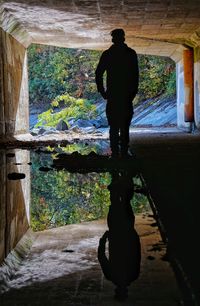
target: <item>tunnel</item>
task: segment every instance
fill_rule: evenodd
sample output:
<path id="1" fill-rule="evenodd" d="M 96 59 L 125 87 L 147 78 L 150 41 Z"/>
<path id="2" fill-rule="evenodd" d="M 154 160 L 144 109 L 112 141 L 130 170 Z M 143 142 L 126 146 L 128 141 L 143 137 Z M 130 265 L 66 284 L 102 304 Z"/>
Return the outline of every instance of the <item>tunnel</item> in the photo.
<path id="1" fill-rule="evenodd" d="M 33 43 L 69 48 L 76 48 L 96 50 L 104 50 L 110 46 L 110 31 L 117 27 L 125 30 L 127 44 L 139 54 L 166 56 L 171 58 L 176 64 L 177 118 L 177 128 L 185 132 L 181 134 L 137 135 L 131 135 L 131 145 L 141 165 L 141 177 L 149 191 L 149 197 L 160 231 L 172 254 L 172 265 L 179 281 L 184 294 L 185 305 L 200 305 L 199 268 L 198 234 L 199 198 L 198 188 L 199 166 L 200 91 L 200 3 L 196 0 L 187 1 L 183 0 L 145 0 L 141 1 L 133 0 L 92 0 L 50 1 L 24 0 L 9 1 L 3 0 L 0 5 L 1 22 L 0 35 L 0 84 L 1 88 L 0 103 L 0 150 L 7 148 L 11 150 L 19 146 L 29 149 L 33 144 L 29 132 L 29 110 L 27 48 Z M 28 178 L 26 184 L 22 181 L 11 182 L 5 180 L 5 175 L 10 171 L 9 167 L 1 167 L 1 176 L 3 191 L 1 195 L 0 254 L 0 262 L 3 262 L 20 241 L 30 239 L 29 217 L 30 187 L 29 169 L 18 166 L 19 152 L 15 154 L 15 164 L 11 170 L 15 172 L 25 172 Z M 28 150 L 19 158 L 27 163 L 31 160 Z M 10 157 L 2 150 L 1 159 L 1 166 Z M 11 185 L 14 185 L 14 192 L 10 194 Z M 33 146 L 42 145 L 38 143 Z"/>

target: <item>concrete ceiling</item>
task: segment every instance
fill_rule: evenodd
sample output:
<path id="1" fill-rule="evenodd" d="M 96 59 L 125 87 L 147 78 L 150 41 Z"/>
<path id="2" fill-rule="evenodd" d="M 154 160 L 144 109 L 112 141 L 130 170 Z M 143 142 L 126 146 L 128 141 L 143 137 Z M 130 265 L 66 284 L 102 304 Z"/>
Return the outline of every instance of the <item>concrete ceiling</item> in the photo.
<path id="1" fill-rule="evenodd" d="M 104 49 L 111 45 L 110 30 L 121 27 L 126 31 L 126 41 L 129 46 L 134 48 L 139 53 L 169 56 L 176 61 L 180 58 L 182 50 L 184 46 L 190 46 L 194 47 L 200 44 L 200 0 L 64 0 L 16 0 L 14 1 L 1 1 L 1 27 L 12 35 L 27 48 L 30 43 L 37 43 L 74 48 L 97 49 Z"/>

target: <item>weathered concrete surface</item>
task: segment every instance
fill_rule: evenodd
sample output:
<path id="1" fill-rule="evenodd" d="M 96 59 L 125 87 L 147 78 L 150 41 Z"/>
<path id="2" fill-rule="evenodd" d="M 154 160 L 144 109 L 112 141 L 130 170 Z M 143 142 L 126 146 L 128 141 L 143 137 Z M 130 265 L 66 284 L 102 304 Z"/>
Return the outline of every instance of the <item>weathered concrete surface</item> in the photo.
<path id="1" fill-rule="evenodd" d="M 154 99 L 150 99 L 146 101 L 141 103 L 136 108 L 135 106 L 133 118 L 131 122 L 131 127 L 161 127 L 163 126 L 168 127 L 173 126 L 177 126 L 177 109 L 176 98 L 174 97 L 170 98 L 166 98 L 160 97 L 162 98 Z"/>
<path id="2" fill-rule="evenodd" d="M 184 118 L 185 110 L 185 106 L 184 101 L 185 103 L 184 80 L 184 74 L 183 63 L 183 59 L 181 59 L 176 65 L 176 84 L 177 102 L 177 126 L 182 129 L 189 131 L 191 130 L 191 123 L 189 122 L 185 122 L 185 116 Z"/>
<path id="3" fill-rule="evenodd" d="M 12 251 L 9 254 L 0 265 L 0 295 L 7 290 L 8 290 L 10 281 L 20 267 L 23 262 L 24 259 L 28 254 L 32 245 L 35 236 L 34 235 L 31 229 L 29 229 L 23 236 Z"/>
<path id="4" fill-rule="evenodd" d="M 47 0 L 42 2 L 38 0 L 30 1 L 21 0 L 11 1 L 4 0 L 1 5 L 2 15 L 2 21 L 1 25 L 3 29 L 14 37 L 26 47 L 31 43 L 40 43 L 68 47 L 98 49 L 105 49 L 110 43 L 110 37 L 109 32 L 114 28 L 119 27 L 123 27 L 127 34 L 127 41 L 130 46 L 135 48 L 138 53 L 161 55 L 170 56 L 176 61 L 181 58 L 181 44 L 195 46 L 199 44 L 200 22 L 200 3 L 194 0 L 166 1 L 149 0 L 139 1 L 93 0 L 83 1 L 79 0 L 73 1 L 67 1 L 62 0 L 56 1 Z"/>
<path id="5" fill-rule="evenodd" d="M 6 166 L 5 168 L 6 159 L 5 154 L 0 154 L 0 180 L 1 184 L 0 201 L 0 264 L 6 256 L 6 251 L 5 247 L 6 243 L 5 231 L 6 223 Z"/>
<path id="6" fill-rule="evenodd" d="M 6 134 L 7 135 L 11 135 L 16 134 L 20 132 L 27 132 L 29 125 L 28 98 L 28 87 L 27 64 L 26 49 L 15 39 L 9 34 L 0 29 L 1 35 L 1 48 L 2 56 L 0 64 L 1 64 L 1 76 L 0 80 L 1 84 L 1 88 L 0 127 L 0 135 Z"/>
<path id="7" fill-rule="evenodd" d="M 113 299 L 114 291 L 114 286 L 103 277 L 97 258 L 97 249 L 100 237 L 107 228 L 105 221 L 86 222 L 81 224 L 67 226 L 37 233 L 38 237 L 33 246 L 31 252 L 19 271 L 17 272 L 15 277 L 9 284 L 10 290 L 2 296 L 1 303 L 2 306 L 14 305 L 18 306 L 31 305 L 66 305 L 70 306 L 87 305 L 104 305 L 108 306 L 115 305 L 119 305 L 119 303 Z M 170 266 L 168 262 L 162 261 L 162 257 L 165 253 L 165 249 L 164 245 L 160 244 L 160 250 L 155 251 L 151 249 L 161 240 L 157 227 L 152 227 L 151 224 L 154 220 L 151 218 L 138 215 L 136 218 L 136 229 L 140 236 L 142 247 L 142 259 L 141 274 L 138 280 L 131 285 L 129 289 L 129 299 L 123 303 L 124 305 L 147 306 L 175 306 L 179 305 L 180 297 L 175 278 Z M 63 252 L 64 248 L 70 252 Z M 148 256 L 152 256 L 151 261 Z"/>
<path id="8" fill-rule="evenodd" d="M 6 153 L 3 149 L 0 153 L 1 159 L 1 174 L 0 176 L 1 180 L 0 185 L 1 189 L 0 196 L 0 214 L 1 212 L 0 219 L 1 220 L 0 227 L 0 234 L 1 238 L 0 251 L 0 263 L 16 245 L 29 228 L 29 218 L 30 196 L 30 166 L 27 164 L 30 160 L 30 156 L 28 151 L 21 151 L 20 153 L 16 151 L 10 150 Z M 24 180 L 8 180 L 8 173 L 25 173 L 26 177 Z M 8 155 L 7 153 L 12 154 L 14 155 Z"/>

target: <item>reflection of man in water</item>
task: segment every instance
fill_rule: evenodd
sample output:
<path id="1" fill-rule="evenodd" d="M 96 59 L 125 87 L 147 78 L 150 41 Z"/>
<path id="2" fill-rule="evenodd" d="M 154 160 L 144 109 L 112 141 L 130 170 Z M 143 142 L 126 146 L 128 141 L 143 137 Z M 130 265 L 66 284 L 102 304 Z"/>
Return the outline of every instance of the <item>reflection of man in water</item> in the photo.
<path id="1" fill-rule="evenodd" d="M 140 239 L 134 227 L 135 218 L 133 212 L 130 202 L 134 192 L 134 188 L 132 179 L 130 176 L 121 174 L 112 176 L 112 181 L 108 188 L 110 192 L 110 197 L 111 203 L 109 210 L 107 221 L 109 230 L 104 233 L 99 242 L 98 253 L 98 259 L 105 277 L 116 285 L 115 296 L 118 300 L 123 300 L 127 297 L 128 291 L 128 286 L 139 277 L 140 269 L 141 252 Z M 108 258 L 106 255 L 106 244 L 108 241 Z"/>
<path id="2" fill-rule="evenodd" d="M 113 45 L 107 50 L 103 52 L 96 70 L 96 78 L 97 88 L 105 100 L 107 99 L 106 113 L 109 125 L 110 125 L 110 143 L 112 154 L 114 157 L 119 155 L 119 144 L 121 147 L 121 155 L 126 156 L 128 152 L 129 138 L 129 128 L 133 113 L 133 107 L 132 102 L 138 90 L 138 80 L 139 76 L 137 56 L 135 51 L 127 46 L 124 42 L 125 40 L 125 34 L 123 29 L 114 29 L 111 33 Z M 107 72 L 106 83 L 106 91 L 104 87 L 103 78 L 104 72 Z"/>

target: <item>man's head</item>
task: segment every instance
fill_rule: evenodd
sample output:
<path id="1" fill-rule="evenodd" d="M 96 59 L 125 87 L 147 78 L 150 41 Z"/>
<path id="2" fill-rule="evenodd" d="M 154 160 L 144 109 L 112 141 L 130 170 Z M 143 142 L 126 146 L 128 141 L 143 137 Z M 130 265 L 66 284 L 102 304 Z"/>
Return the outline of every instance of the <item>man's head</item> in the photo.
<path id="1" fill-rule="evenodd" d="M 125 39 L 125 33 L 123 29 L 113 29 L 115 30 L 111 31 L 112 41 L 113 43 L 118 44 L 124 43 Z"/>

